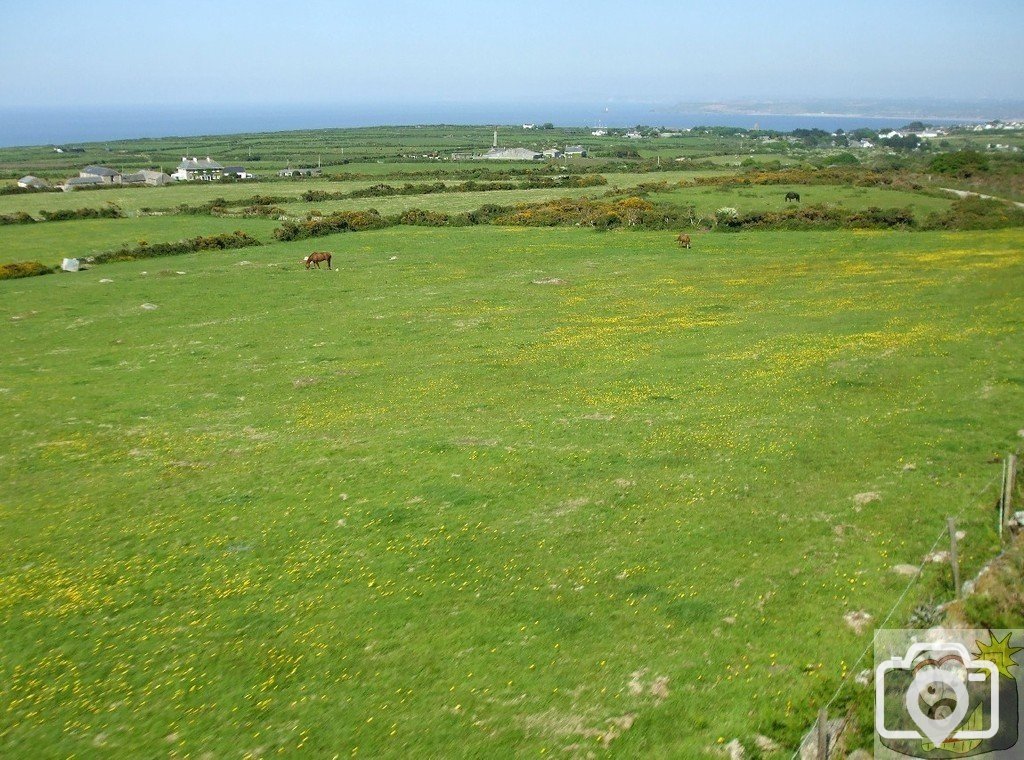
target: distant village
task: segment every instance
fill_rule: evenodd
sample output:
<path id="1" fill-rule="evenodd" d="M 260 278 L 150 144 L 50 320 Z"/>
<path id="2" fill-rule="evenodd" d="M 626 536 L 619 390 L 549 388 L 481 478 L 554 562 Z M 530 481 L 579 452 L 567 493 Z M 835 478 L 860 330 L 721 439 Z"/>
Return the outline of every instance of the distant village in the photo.
<path id="1" fill-rule="evenodd" d="M 157 170 L 143 169 L 126 174 L 108 167 L 96 165 L 85 166 L 76 176 L 54 185 L 39 177 L 29 175 L 17 180 L 18 187 L 42 190 L 60 189 L 64 191 L 111 186 L 162 186 L 174 182 L 211 182 L 225 179 L 244 180 L 257 178 L 242 166 L 224 166 L 208 156 L 204 158 L 183 156 L 176 170 L 170 174 Z M 451 154 L 451 160 L 490 160 L 525 161 L 588 157 L 588 149 L 581 145 L 568 145 L 563 148 L 553 147 L 540 151 L 522 147 L 498 147 L 498 129 L 495 129 L 491 148 L 483 153 L 457 152 Z M 1001 130 L 1024 130 L 1024 121 L 1015 120 L 943 127 L 929 127 L 893 129 L 876 132 L 878 141 L 911 138 L 922 140 L 940 138 L 955 132 L 978 132 L 995 134 Z M 645 129 L 612 130 L 600 126 L 589 132 L 594 137 L 617 136 L 632 140 L 680 137 L 698 130 L 688 128 L 672 131 Z M 868 138 L 838 130 L 830 134 L 833 147 L 870 149 L 883 146 Z M 320 176 L 321 167 L 293 167 L 277 170 L 278 177 Z M 800 142 L 799 136 L 775 133 L 758 135 L 755 139 L 763 143 Z M 986 143 L 987 150 L 1019 152 L 1019 147 L 998 142 Z M 55 153 L 82 152 L 81 148 L 54 147 Z M 426 158 L 441 158 L 437 151 L 422 156 Z M 522 124 L 523 131 L 537 128 L 533 124 Z"/>
<path id="2" fill-rule="evenodd" d="M 107 186 L 162 186 L 175 181 L 218 181 L 225 178 L 230 178 L 242 180 L 256 178 L 242 166 L 225 166 L 215 161 L 209 156 L 203 158 L 183 156 L 175 172 L 171 174 L 156 170 L 144 169 L 129 173 L 123 173 L 108 167 L 97 165 L 89 165 L 80 170 L 79 174 L 53 186 L 44 179 L 30 175 L 21 178 L 17 183 L 19 187 L 37 189 L 57 189 L 68 191 L 84 188 L 95 188 Z M 282 170 L 279 174 L 286 177 L 285 171 L 303 171 L 301 170 Z M 63 148 L 55 148 L 55 151 L 64 152 Z"/>

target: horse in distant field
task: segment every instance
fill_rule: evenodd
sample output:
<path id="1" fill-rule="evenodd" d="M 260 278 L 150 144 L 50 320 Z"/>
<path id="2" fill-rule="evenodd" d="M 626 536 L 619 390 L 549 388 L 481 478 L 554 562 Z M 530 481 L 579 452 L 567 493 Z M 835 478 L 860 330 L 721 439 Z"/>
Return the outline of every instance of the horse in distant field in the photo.
<path id="1" fill-rule="evenodd" d="M 794 191 L 786 192 L 785 199 L 786 202 L 793 200 L 792 201 L 800 202 L 800 195 Z"/>
<path id="2" fill-rule="evenodd" d="M 680 247 L 691 249 L 691 239 L 689 235 L 684 233 L 682 233 L 677 236 L 676 240 Z"/>
<path id="3" fill-rule="evenodd" d="M 319 251 L 317 252 L 312 252 L 309 256 L 305 257 L 304 261 L 306 269 L 310 269 L 311 265 L 315 264 L 318 269 L 320 268 L 320 262 L 326 262 L 329 270 L 331 269 L 331 263 L 332 257 L 331 253 Z"/>

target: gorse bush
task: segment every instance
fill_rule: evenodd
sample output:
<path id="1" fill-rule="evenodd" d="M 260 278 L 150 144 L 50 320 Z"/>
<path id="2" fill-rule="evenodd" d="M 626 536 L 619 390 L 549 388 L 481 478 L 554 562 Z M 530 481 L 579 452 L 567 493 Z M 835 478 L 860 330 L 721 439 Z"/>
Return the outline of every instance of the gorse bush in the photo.
<path id="1" fill-rule="evenodd" d="M 322 236 L 344 232 L 383 228 L 399 222 L 385 219 L 374 208 L 366 211 L 346 211 L 309 219 L 299 222 L 286 222 L 279 228 L 274 231 L 275 238 L 282 241 L 290 241 Z"/>
<path id="2" fill-rule="evenodd" d="M 756 211 L 743 214 L 722 213 L 735 211 L 735 209 L 720 209 L 716 212 L 717 230 L 734 231 L 749 229 L 813 230 L 822 230 L 846 228 L 853 229 L 903 229 L 915 227 L 916 222 L 911 209 L 869 207 L 865 210 L 855 211 L 822 204 L 814 204 L 775 211 Z"/>
<path id="3" fill-rule="evenodd" d="M 712 186 L 731 187 L 749 185 L 783 185 L 792 184 L 815 185 L 842 185 L 846 184 L 862 187 L 887 187 L 892 185 L 894 181 L 893 175 L 865 168 L 840 166 L 830 166 L 819 169 L 796 168 L 777 170 L 752 170 L 745 173 L 724 178 L 715 176 L 693 178 L 688 184 L 695 186 Z"/>
<path id="4" fill-rule="evenodd" d="M 340 233 L 382 228 L 399 225 L 453 227 L 491 224 L 515 226 L 580 226 L 602 229 L 621 227 L 661 229 L 682 224 L 687 210 L 671 206 L 658 205 L 637 196 L 614 201 L 605 201 L 586 198 L 557 200 L 519 205 L 513 207 L 487 204 L 475 210 L 454 215 L 418 209 L 413 209 L 385 217 L 375 210 L 339 212 L 298 222 L 286 222 L 274 232 L 274 237 L 283 242 Z"/>
<path id="5" fill-rule="evenodd" d="M 35 261 L 29 261 L 25 262 L 17 262 L 0 265 L 0 280 L 21 278 L 48 274 L 54 272 L 55 268 L 47 266 Z"/>

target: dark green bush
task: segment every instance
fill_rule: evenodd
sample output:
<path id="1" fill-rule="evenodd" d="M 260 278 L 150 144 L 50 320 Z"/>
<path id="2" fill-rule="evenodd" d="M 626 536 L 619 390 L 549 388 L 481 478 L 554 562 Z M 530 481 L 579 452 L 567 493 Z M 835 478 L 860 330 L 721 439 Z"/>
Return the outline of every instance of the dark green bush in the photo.
<path id="1" fill-rule="evenodd" d="M 962 150 L 962 151 L 942 153 L 932 158 L 928 165 L 929 171 L 964 178 L 972 176 L 977 173 L 987 171 L 989 167 L 989 160 L 984 154 L 973 150 Z"/>
<path id="2" fill-rule="evenodd" d="M 1024 226 L 1024 209 L 996 199 L 971 196 L 954 201 L 946 212 L 931 214 L 923 224 L 926 229 L 969 230 L 993 229 Z"/>
<path id="3" fill-rule="evenodd" d="M 112 204 L 99 208 L 82 208 L 74 210 L 69 209 L 53 210 L 41 210 L 40 214 L 44 221 L 61 221 L 83 219 L 112 218 L 122 218 L 124 215 L 118 206 Z"/>

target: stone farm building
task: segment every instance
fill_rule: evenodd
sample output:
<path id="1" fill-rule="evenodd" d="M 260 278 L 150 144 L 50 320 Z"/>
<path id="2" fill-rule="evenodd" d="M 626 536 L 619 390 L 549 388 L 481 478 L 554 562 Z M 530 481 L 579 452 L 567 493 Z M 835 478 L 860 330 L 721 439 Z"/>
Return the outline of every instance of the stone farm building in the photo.
<path id="1" fill-rule="evenodd" d="M 120 184 L 121 178 L 121 174 L 116 170 L 106 167 L 95 165 L 88 165 L 81 170 L 79 176 L 82 178 L 96 177 L 102 184 Z"/>
<path id="2" fill-rule="evenodd" d="M 31 175 L 27 175 L 18 180 L 17 186 L 21 188 L 44 189 L 50 188 L 50 184 L 45 180 Z"/>

